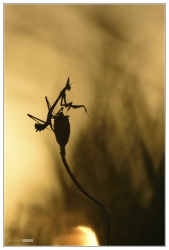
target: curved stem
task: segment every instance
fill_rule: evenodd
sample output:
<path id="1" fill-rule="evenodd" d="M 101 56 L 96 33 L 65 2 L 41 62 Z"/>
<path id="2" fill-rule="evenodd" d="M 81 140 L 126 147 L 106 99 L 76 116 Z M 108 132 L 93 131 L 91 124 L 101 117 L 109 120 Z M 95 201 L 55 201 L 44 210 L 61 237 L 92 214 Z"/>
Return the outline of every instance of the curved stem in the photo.
<path id="1" fill-rule="evenodd" d="M 101 203 L 92 196 L 89 194 L 88 194 L 86 190 L 84 190 L 75 177 L 71 171 L 66 160 L 65 153 L 65 148 L 61 148 L 61 157 L 64 165 L 69 175 L 76 186 L 83 194 L 85 196 L 91 201 L 94 203 L 101 209 L 105 216 L 107 227 L 107 234 L 106 241 L 106 245 L 109 245 L 110 231 L 110 220 L 109 215 L 106 209 L 103 205 L 102 203 Z"/>

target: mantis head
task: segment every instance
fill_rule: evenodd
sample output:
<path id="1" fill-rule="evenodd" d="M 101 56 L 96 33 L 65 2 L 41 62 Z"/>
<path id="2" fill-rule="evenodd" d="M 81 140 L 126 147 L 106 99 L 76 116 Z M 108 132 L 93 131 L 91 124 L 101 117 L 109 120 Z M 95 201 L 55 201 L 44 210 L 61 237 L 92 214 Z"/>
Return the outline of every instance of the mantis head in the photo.
<path id="1" fill-rule="evenodd" d="M 37 133 L 37 131 L 41 132 L 43 130 L 47 127 L 46 123 L 42 124 L 38 123 L 35 123 L 35 128 Z"/>

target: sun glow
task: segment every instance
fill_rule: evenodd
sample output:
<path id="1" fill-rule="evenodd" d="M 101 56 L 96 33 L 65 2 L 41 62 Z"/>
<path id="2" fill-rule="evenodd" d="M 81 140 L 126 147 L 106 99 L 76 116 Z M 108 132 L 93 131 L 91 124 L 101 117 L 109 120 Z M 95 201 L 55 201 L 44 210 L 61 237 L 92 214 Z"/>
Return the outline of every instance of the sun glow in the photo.
<path id="1" fill-rule="evenodd" d="M 77 229 L 81 232 L 83 240 L 84 240 L 84 245 L 93 246 L 97 246 L 99 245 L 98 242 L 96 235 L 92 229 L 88 227 L 80 226 L 78 226 Z"/>
<path id="2" fill-rule="evenodd" d="M 63 245 L 72 246 L 99 246 L 99 244 L 96 235 L 92 229 L 88 227 L 80 226 L 77 227 L 68 229 L 63 232 L 61 236 L 55 237 L 52 241 L 52 245 L 63 246 Z"/>

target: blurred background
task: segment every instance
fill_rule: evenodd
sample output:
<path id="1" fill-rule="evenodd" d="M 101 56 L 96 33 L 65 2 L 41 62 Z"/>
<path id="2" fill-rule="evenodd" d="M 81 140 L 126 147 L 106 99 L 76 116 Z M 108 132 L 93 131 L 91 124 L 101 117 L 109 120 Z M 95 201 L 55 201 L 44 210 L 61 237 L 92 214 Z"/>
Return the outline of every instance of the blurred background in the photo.
<path id="1" fill-rule="evenodd" d="M 4 11 L 4 245 L 105 245 L 106 227 L 104 216 L 101 210 L 85 198 L 74 185 L 64 168 L 60 156 L 60 150 L 52 131 L 46 129 L 40 133 L 36 133 L 33 120 L 28 117 L 28 113 L 45 121 L 47 113 L 45 98 L 46 95 L 52 105 L 65 85 L 68 77 L 72 83 L 71 90 L 67 94 L 67 101 L 85 105 L 89 113 L 89 117 L 85 114 L 83 109 L 71 109 L 68 113 L 71 126 L 70 140 L 66 148 L 67 160 L 74 174 L 82 186 L 105 206 L 110 216 L 111 222 L 111 235 L 110 244 L 114 246 L 157 246 L 165 244 L 165 171 L 164 164 L 165 160 L 164 133 L 165 61 L 165 4 L 138 4 L 84 5 L 80 4 L 64 5 L 36 5 L 4 4 Z M 33 243 L 22 243 L 20 239 L 33 239 Z M 59 103 L 55 111 L 60 109 Z"/>

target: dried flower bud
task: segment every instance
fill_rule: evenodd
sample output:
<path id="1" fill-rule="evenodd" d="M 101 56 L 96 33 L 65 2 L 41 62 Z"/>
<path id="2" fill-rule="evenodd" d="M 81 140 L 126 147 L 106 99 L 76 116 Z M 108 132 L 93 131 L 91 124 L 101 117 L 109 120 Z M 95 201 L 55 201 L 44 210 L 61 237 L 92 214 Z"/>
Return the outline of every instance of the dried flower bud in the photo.
<path id="1" fill-rule="evenodd" d="M 68 142 L 69 141 L 70 129 L 69 116 L 66 116 L 62 113 L 64 112 L 60 112 L 55 118 L 54 125 L 54 131 L 56 138 L 57 141 L 61 148 L 64 148 Z"/>

